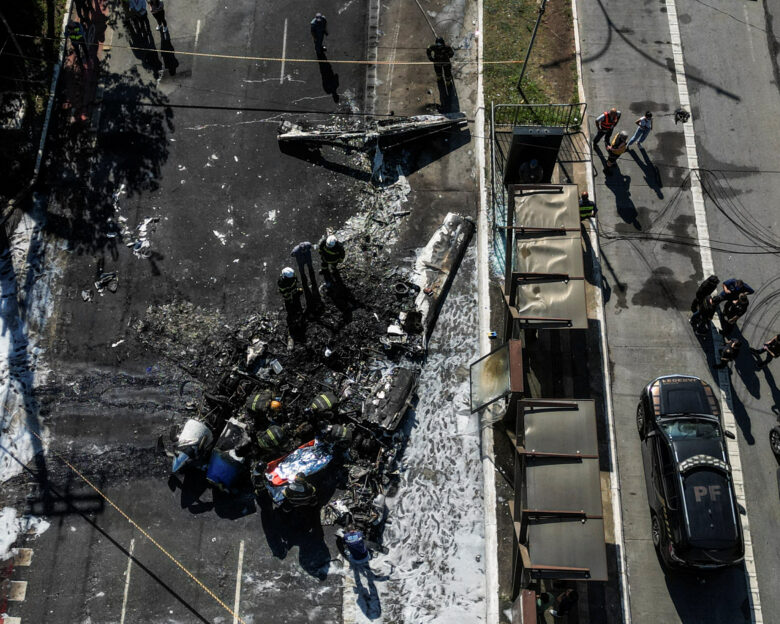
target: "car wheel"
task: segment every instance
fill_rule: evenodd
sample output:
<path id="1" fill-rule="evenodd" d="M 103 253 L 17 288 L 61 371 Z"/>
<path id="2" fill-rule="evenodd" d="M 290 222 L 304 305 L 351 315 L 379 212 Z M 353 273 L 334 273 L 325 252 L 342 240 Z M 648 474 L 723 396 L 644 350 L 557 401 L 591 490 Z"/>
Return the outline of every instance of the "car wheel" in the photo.
<path id="1" fill-rule="evenodd" d="M 636 421 L 637 427 L 640 439 L 644 439 L 644 424 L 645 426 L 644 417 L 644 411 L 641 403 L 637 406 Z"/>
<path id="2" fill-rule="evenodd" d="M 651 520 L 651 535 L 654 547 L 660 550 L 661 544 L 661 530 L 660 523 L 656 515 L 652 513 Z"/>
<path id="3" fill-rule="evenodd" d="M 780 426 L 776 426 L 769 432 L 770 445 L 773 452 L 778 459 L 780 459 Z"/>

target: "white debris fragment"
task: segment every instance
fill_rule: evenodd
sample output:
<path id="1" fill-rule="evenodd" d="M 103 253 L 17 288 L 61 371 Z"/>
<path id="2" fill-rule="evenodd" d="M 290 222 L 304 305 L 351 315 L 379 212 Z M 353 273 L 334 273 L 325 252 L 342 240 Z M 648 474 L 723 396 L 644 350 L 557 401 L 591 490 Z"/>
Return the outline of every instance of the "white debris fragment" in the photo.
<path id="1" fill-rule="evenodd" d="M 235 162 L 239 162 L 238 156 L 234 155 L 234 157 L 233 157 Z"/>
<path id="2" fill-rule="evenodd" d="M 16 554 L 16 549 L 12 548 L 19 535 L 38 536 L 44 532 L 49 528 L 50 523 L 40 518 L 32 516 L 25 516 L 19 517 L 16 510 L 10 507 L 5 507 L 0 512 L 0 561 L 4 561 L 10 558 Z"/>
<path id="3" fill-rule="evenodd" d="M 277 222 L 276 221 L 277 215 L 277 210 L 274 209 L 269 211 L 268 212 L 266 216 L 266 221 L 273 223 Z"/>
<path id="4" fill-rule="evenodd" d="M 213 234 L 218 238 L 220 242 L 223 246 L 226 245 L 226 235 L 216 230 L 213 230 Z"/>
<path id="5" fill-rule="evenodd" d="M 111 347 L 114 348 L 115 348 L 125 342 L 125 339 L 122 339 L 114 343 L 112 343 Z"/>
<path id="6" fill-rule="evenodd" d="M 215 153 L 209 157 L 209 159 L 214 161 L 219 160 L 219 156 Z"/>

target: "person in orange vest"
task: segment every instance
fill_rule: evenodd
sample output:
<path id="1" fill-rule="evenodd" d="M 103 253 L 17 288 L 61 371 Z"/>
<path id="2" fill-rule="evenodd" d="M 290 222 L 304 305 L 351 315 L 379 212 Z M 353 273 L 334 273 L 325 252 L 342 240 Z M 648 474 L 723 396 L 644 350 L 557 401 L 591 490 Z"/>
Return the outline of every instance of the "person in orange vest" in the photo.
<path id="1" fill-rule="evenodd" d="M 614 107 L 607 111 L 603 112 L 600 116 L 596 118 L 596 123 L 597 131 L 592 144 L 596 147 L 600 139 L 604 137 L 605 146 L 609 146 L 610 140 L 613 132 L 621 116 L 621 112 Z"/>

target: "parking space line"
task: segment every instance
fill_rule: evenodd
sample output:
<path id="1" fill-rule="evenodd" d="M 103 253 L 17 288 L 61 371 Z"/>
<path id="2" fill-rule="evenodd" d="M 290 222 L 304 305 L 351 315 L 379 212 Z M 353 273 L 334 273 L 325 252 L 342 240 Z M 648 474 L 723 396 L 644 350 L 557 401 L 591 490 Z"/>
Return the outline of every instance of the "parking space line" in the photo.
<path id="1" fill-rule="evenodd" d="M 120 624 L 124 624 L 126 615 L 126 611 L 128 599 L 130 582 L 131 570 L 132 565 L 135 541 L 132 537 L 130 544 L 128 558 L 128 562 L 125 577 L 125 584 L 120 619 Z"/>
<path id="2" fill-rule="evenodd" d="M 239 548 L 238 565 L 236 581 L 236 586 L 233 613 L 233 624 L 238 624 L 239 620 L 239 612 L 241 588 L 241 582 L 245 545 L 245 541 L 241 540 Z M 286 39 L 286 32 L 287 20 L 285 20 L 285 41 Z"/>
<path id="3" fill-rule="evenodd" d="M 5 616 L 2 620 L 2 624 L 21 624 L 21 618 L 17 617 Z"/>
<path id="4" fill-rule="evenodd" d="M 196 22 L 196 28 L 194 41 L 193 48 L 193 52 L 197 52 L 198 46 L 199 37 L 201 29 L 201 21 L 199 18 Z M 192 58 L 191 70 L 194 74 L 195 64 L 197 59 L 197 55 L 193 55 Z"/>
<path id="5" fill-rule="evenodd" d="M 289 19 L 285 18 L 283 32 L 283 41 L 281 58 L 280 79 L 280 86 L 284 81 L 284 76 L 286 53 L 286 46 L 287 34 L 288 20 Z"/>

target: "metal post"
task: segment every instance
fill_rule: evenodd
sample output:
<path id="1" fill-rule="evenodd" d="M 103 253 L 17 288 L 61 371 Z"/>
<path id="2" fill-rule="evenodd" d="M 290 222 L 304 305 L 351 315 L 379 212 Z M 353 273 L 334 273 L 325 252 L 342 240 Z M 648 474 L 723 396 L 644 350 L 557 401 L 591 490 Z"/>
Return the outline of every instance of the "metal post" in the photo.
<path id="1" fill-rule="evenodd" d="M 523 99 L 527 101 L 522 90 L 522 82 L 527 66 L 528 62 L 535 40 L 540 23 L 546 7 L 547 0 L 541 0 L 541 4 L 536 22 L 528 48 L 526 56 L 522 67 L 520 76 L 518 80 L 517 87 L 518 90 Z"/>

